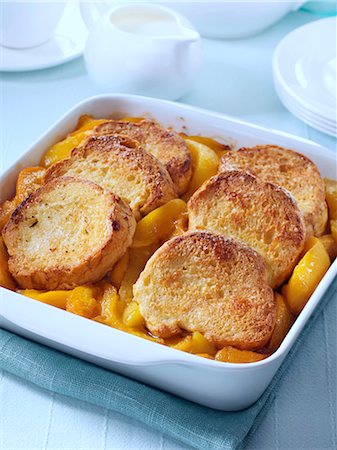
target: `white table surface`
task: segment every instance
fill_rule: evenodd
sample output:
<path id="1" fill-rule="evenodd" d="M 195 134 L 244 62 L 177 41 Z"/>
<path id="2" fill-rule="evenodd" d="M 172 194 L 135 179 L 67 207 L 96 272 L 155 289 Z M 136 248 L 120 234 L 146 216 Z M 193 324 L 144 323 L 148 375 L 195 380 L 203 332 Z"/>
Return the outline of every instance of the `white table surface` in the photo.
<path id="1" fill-rule="evenodd" d="M 16 449 L 175 449 L 187 448 L 167 437 L 123 416 L 98 407 L 48 392 L 4 372 L 0 373 L 1 386 L 0 395 L 0 449 Z M 245 40 L 229 41 L 204 40 L 205 61 L 202 72 L 195 86 L 181 101 L 236 116 L 260 125 L 282 130 L 311 139 L 336 151 L 336 140 L 310 128 L 287 112 L 278 99 L 273 88 L 271 58 L 274 48 L 283 36 L 293 29 L 316 18 L 308 13 L 293 13 L 277 25 L 262 34 Z M 262 423 L 249 442 L 248 449 L 336 449 L 336 302 L 332 300 L 316 323 L 283 382 L 276 399 L 264 418 Z M 99 92 L 87 76 L 82 58 L 52 69 L 28 73 L 1 74 L 1 164 L 4 169 L 14 160 L 47 128 L 65 111 L 79 101 Z"/>

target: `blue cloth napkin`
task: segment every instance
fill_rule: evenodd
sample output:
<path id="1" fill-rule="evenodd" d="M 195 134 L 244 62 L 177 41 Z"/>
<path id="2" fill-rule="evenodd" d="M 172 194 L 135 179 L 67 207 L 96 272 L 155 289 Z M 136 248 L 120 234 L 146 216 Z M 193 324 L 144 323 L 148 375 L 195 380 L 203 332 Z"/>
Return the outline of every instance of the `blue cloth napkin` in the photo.
<path id="1" fill-rule="evenodd" d="M 135 419 L 184 443 L 199 449 L 239 449 L 244 447 L 247 438 L 258 426 L 272 401 L 277 393 L 278 387 L 294 356 L 312 325 L 326 303 L 332 298 L 336 298 L 337 288 L 337 279 L 335 279 L 314 315 L 310 318 L 309 322 L 264 394 L 252 407 L 240 412 L 221 412 L 206 408 L 114 373 L 57 351 L 22 338 L 0 328 L 0 368 L 46 389 L 113 410 Z"/>

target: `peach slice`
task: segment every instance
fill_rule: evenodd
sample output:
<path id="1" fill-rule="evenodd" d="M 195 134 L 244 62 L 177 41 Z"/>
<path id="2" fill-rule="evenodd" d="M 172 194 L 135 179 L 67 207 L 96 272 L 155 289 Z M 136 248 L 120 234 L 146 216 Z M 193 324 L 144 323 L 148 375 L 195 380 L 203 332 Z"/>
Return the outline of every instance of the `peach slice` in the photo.
<path id="1" fill-rule="evenodd" d="M 209 147 L 201 143 L 197 142 L 187 139 L 185 139 L 190 151 L 192 160 L 193 173 L 191 181 L 188 189 L 186 193 L 184 194 L 183 198 L 186 202 L 200 186 L 211 177 L 217 173 L 219 164 L 219 158 L 215 151 Z"/>
<path id="2" fill-rule="evenodd" d="M 264 359 L 269 355 L 261 354 L 256 352 L 244 350 L 240 350 L 230 346 L 227 346 L 222 349 L 218 351 L 215 357 L 215 360 L 223 362 L 238 363 L 245 363 L 256 362 Z"/>
<path id="3" fill-rule="evenodd" d="M 163 241 L 172 235 L 181 218 L 187 214 L 187 205 L 182 199 L 174 199 L 152 211 L 139 221 L 137 225 L 132 245 L 130 246 L 133 248 L 145 247 L 154 243 Z"/>
<path id="4" fill-rule="evenodd" d="M 139 305 L 135 301 L 131 301 L 127 306 L 124 311 L 123 316 L 123 321 L 126 326 L 133 328 L 141 328 L 145 325 L 144 319 L 141 314 L 139 309 Z"/>
<path id="5" fill-rule="evenodd" d="M 49 291 L 45 292 L 32 289 L 28 289 L 24 290 L 17 291 L 21 294 L 28 297 L 61 309 L 66 309 L 66 305 L 69 294 L 69 291 L 60 290 L 58 291 Z"/>
<path id="6" fill-rule="evenodd" d="M 275 298 L 277 306 L 276 315 L 276 321 L 274 329 L 271 337 L 266 347 L 267 353 L 273 353 L 279 346 L 288 332 L 292 325 L 295 319 L 293 315 L 289 309 L 283 296 L 275 292 Z"/>
<path id="7" fill-rule="evenodd" d="M 305 245 L 305 254 L 296 266 L 289 280 L 288 284 L 284 285 L 282 289 L 282 293 L 285 297 L 288 305 L 293 314 L 298 315 L 302 310 L 319 283 L 330 266 L 330 258 L 322 242 L 317 237 L 311 237 Z"/>
<path id="8" fill-rule="evenodd" d="M 203 136 L 186 136 L 186 139 L 203 144 L 215 151 L 219 158 L 220 158 L 224 155 L 223 154 L 231 150 L 231 149 L 228 145 L 224 144 L 223 144 L 212 138 Z"/>

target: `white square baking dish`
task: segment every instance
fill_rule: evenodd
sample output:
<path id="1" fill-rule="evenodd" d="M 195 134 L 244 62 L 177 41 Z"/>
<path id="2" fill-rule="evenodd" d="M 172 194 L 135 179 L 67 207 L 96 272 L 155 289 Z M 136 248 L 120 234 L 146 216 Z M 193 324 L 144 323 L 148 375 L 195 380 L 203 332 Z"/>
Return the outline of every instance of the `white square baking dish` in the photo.
<path id="1" fill-rule="evenodd" d="M 253 404 L 265 390 L 337 273 L 337 259 L 328 271 L 277 351 L 265 360 L 247 364 L 235 364 L 213 361 L 167 347 L 109 327 L 28 298 L 0 287 L 0 326 L 15 333 L 172 393 L 197 403 L 216 409 L 230 411 L 240 410 Z M 236 148 L 266 143 L 271 143 L 294 149 L 310 157 L 318 166 L 323 176 L 336 179 L 336 155 L 315 143 L 277 131 L 265 129 L 233 118 L 181 104 L 149 98 L 116 94 L 93 97 L 81 102 L 68 112 L 37 141 L 28 150 L 0 179 L 0 202 L 14 195 L 15 183 L 19 171 L 26 166 L 36 165 L 47 148 L 73 130 L 81 114 L 91 114 L 97 118 L 135 116 L 151 116 L 167 127 L 190 134 L 201 134 L 220 139 Z"/>

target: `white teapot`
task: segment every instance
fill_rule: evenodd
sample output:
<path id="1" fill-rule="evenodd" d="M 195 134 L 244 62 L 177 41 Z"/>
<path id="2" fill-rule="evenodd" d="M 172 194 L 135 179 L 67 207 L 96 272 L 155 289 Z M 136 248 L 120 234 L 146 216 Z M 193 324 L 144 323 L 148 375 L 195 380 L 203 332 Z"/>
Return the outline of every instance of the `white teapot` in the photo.
<path id="1" fill-rule="evenodd" d="M 89 29 L 89 34 L 84 52 L 84 58 L 89 75 L 103 91 L 139 94 L 173 100 L 177 99 L 184 95 L 190 87 L 198 72 L 201 64 L 201 42 L 199 34 L 188 21 L 180 14 L 162 6 L 150 4 L 119 5 L 109 9 L 109 2 L 81 2 L 81 14 Z"/>

